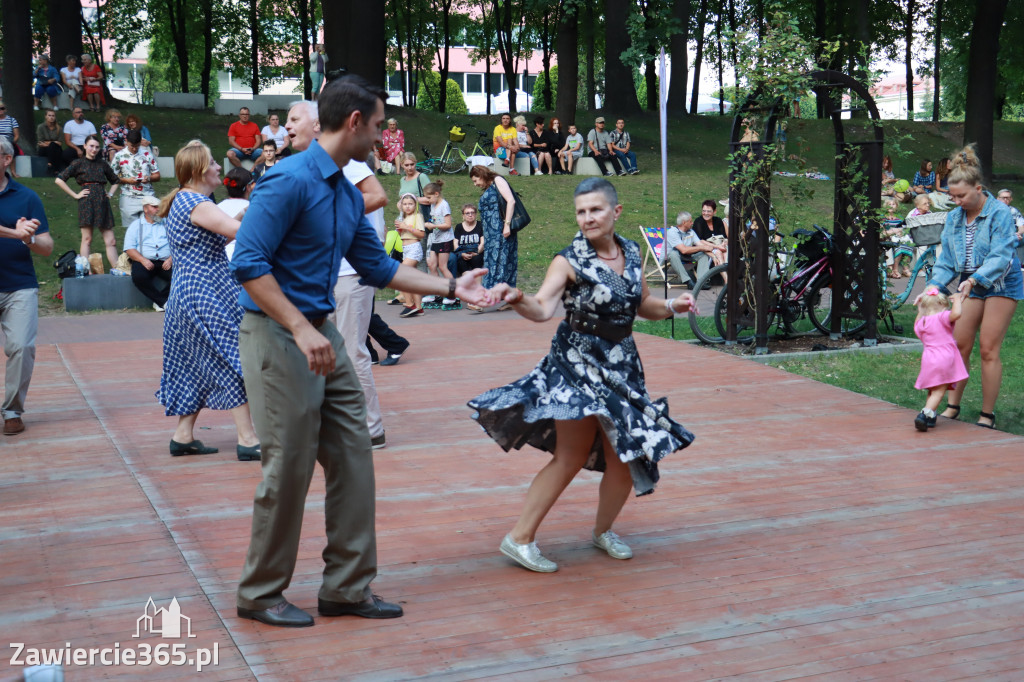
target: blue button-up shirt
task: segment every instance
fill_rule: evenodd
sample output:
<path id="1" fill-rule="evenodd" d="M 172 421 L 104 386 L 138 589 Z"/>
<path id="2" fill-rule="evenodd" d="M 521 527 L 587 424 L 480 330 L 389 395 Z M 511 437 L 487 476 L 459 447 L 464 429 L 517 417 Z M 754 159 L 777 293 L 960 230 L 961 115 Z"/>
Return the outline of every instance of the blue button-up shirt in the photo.
<path id="1" fill-rule="evenodd" d="M 124 250 L 134 249 L 140 252 L 145 258 L 153 260 L 165 260 L 170 257 L 170 251 L 164 219 L 156 218 L 156 222 L 152 223 L 148 222 L 143 215 L 133 221 L 127 229 L 124 240 Z"/>
<path id="2" fill-rule="evenodd" d="M 0 238 L 0 292 L 6 293 L 38 287 L 32 256 L 27 246 L 18 239 Z M 7 185 L 0 194 L 0 225 L 10 228 L 15 228 L 19 218 L 38 219 L 40 224 L 35 233 L 40 234 L 48 232 L 48 223 L 41 200 L 35 192 L 8 177 Z"/>
<path id="3" fill-rule="evenodd" d="M 344 176 L 337 164 L 315 140 L 307 151 L 279 161 L 261 179 L 252 194 L 250 204 L 239 229 L 231 267 L 237 279 L 242 283 L 271 273 L 287 298 L 307 317 L 318 317 L 332 313 L 335 308 L 333 292 L 342 258 L 346 258 L 362 278 L 362 283 L 378 287 L 387 286 L 400 265 L 388 256 L 367 217 L 362 195 Z M 243 288 L 238 301 L 249 311 L 261 310 Z"/>

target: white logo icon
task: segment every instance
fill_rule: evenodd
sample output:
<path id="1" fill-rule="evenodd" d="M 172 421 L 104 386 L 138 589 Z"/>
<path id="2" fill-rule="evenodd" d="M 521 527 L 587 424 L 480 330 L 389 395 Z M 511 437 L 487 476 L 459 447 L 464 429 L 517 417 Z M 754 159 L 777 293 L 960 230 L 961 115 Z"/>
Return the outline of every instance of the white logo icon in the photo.
<path id="1" fill-rule="evenodd" d="M 182 621 L 185 622 L 186 638 L 193 638 L 197 636 L 191 633 L 191 619 L 181 614 L 181 609 L 175 596 L 168 607 L 157 609 L 151 596 L 146 605 L 144 614 L 137 619 L 137 629 L 133 637 L 138 638 L 144 633 L 158 634 L 165 638 L 182 638 Z M 156 623 L 159 618 L 159 625 Z"/>

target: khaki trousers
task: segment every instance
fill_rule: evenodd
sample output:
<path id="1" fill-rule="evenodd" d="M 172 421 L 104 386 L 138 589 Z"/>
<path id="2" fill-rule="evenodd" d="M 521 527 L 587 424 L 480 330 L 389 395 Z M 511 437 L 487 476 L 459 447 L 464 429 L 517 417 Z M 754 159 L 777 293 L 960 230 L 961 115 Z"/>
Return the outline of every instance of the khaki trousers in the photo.
<path id="1" fill-rule="evenodd" d="M 24 410 L 25 401 L 34 368 L 36 350 L 35 346 L 38 322 L 38 288 L 31 288 L 8 292 L 0 292 L 0 323 L 4 336 L 4 351 L 7 357 L 5 376 L 5 394 L 2 406 L 2 415 L 5 420 L 20 417 Z"/>
<path id="2" fill-rule="evenodd" d="M 371 595 L 369 585 L 376 575 L 375 495 L 372 451 L 367 427 L 364 394 L 335 325 L 326 323 L 318 329 L 332 343 L 337 359 L 334 371 L 327 377 L 314 375 L 289 331 L 266 316 L 248 312 L 240 325 L 239 343 L 244 378 L 254 425 L 261 441 L 263 478 L 255 494 L 251 540 L 237 595 L 237 606 L 260 611 L 282 602 L 295 568 L 307 491 L 317 462 L 322 466 L 326 481 L 325 508 L 327 545 L 322 553 L 325 565 L 319 597 L 334 602 L 360 602 Z"/>

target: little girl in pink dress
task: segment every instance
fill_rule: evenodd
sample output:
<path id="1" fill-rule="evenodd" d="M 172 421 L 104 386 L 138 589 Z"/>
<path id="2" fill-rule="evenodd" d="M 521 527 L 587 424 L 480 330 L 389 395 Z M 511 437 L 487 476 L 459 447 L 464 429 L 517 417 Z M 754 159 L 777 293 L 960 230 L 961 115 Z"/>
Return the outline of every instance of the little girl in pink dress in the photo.
<path id="1" fill-rule="evenodd" d="M 936 425 L 936 410 L 947 390 L 955 388 L 956 382 L 968 379 L 968 373 L 953 335 L 953 324 L 962 314 L 962 297 L 956 294 L 951 298 L 933 289 L 918 296 L 915 303 L 919 311 L 913 329 L 924 345 L 920 372 L 914 388 L 927 390 L 926 405 L 914 420 L 916 429 L 923 432 Z"/>

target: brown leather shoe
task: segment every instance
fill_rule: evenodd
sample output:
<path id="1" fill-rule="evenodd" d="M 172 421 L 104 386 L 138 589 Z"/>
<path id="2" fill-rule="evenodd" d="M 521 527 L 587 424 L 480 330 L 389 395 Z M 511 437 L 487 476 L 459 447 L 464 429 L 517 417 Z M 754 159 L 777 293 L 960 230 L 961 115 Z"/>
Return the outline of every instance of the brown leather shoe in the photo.
<path id="1" fill-rule="evenodd" d="M 19 417 L 13 417 L 15 418 L 5 419 L 3 431 L 4 435 L 16 435 L 21 433 L 26 429 L 23 420 Z"/>

